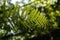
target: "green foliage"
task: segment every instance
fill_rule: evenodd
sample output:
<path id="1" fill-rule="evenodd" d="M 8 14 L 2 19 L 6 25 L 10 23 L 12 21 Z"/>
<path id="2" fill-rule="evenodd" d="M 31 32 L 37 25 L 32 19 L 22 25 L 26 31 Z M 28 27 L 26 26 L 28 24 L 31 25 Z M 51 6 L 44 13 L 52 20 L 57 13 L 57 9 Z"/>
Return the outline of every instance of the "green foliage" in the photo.
<path id="1" fill-rule="evenodd" d="M 37 0 L 35 1 L 33 0 L 34 1 L 33 3 L 33 5 L 28 5 L 23 7 L 22 9 L 21 9 L 21 6 L 19 6 L 19 4 L 17 4 L 15 5 L 11 3 L 11 4 L 9 4 L 9 6 L 6 5 L 7 0 L 4 0 L 2 5 L 0 6 L 0 39 L 1 39 L 12 34 L 11 33 L 10 34 L 7 33 L 11 32 L 12 29 L 14 33 L 12 33 L 13 34 L 13 36 L 7 38 L 8 40 L 26 40 L 27 38 L 33 38 L 36 37 L 39 34 L 39 35 L 45 35 L 45 34 L 50 33 L 50 30 L 55 30 L 55 29 L 59 29 L 60 27 L 59 27 L 59 24 L 60 24 L 60 9 L 56 9 L 57 6 L 57 4 L 54 3 L 55 2 L 55 0 L 52 2 L 52 0 L 51 1 L 48 1 L 48 0 L 47 1 L 44 1 L 44 0 L 39 0 L 39 1 Z M 43 4 L 47 4 L 45 6 L 42 6 Z M 58 8 L 60 7 L 60 5 L 58 5 Z M 42 5 L 39 5 L 39 4 L 42 4 Z M 30 2 L 32 2 L 32 0 Z M 46 3 L 43 2 L 46 2 Z M 38 6 L 40 6 L 38 7 Z M 8 1 L 9 2 L 9 1 Z M 26 4 L 25 4 L 26 5 Z M 21 9 L 21 10 L 20 9 Z M 22 11 L 22 12 L 21 12 Z M 20 14 L 21 14 L 21 15 Z M 20 32 L 21 31 L 21 32 Z"/>

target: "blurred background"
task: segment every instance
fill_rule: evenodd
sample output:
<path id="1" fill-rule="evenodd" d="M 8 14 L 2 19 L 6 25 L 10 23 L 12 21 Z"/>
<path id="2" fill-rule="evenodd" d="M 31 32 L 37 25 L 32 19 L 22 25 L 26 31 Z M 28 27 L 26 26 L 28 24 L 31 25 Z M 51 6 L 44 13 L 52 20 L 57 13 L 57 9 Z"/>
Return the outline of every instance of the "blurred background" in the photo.
<path id="1" fill-rule="evenodd" d="M 0 0 L 0 40 L 60 40 L 60 0 Z"/>

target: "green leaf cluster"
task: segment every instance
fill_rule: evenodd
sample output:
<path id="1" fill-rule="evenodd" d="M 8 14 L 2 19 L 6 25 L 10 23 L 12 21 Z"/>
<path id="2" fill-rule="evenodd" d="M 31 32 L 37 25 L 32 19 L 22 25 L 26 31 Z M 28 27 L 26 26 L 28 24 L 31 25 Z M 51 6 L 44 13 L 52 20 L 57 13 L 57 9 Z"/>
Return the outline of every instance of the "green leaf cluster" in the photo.
<path id="1" fill-rule="evenodd" d="M 6 5 L 7 0 L 4 0 L 1 6 L 0 6 L 0 39 L 4 38 L 7 36 L 11 35 L 11 37 L 8 37 L 7 40 L 26 40 L 27 38 L 33 38 L 36 37 L 37 35 L 44 35 L 48 33 L 50 33 L 51 30 L 59 29 L 60 28 L 60 25 L 59 24 L 60 24 L 60 5 L 56 3 L 54 3 L 55 2 L 55 0 L 52 2 L 52 0 L 51 1 L 50 3 L 48 0 L 46 1 L 45 0 L 39 0 L 39 1 L 37 0 L 35 1 L 33 0 L 34 2 L 33 2 L 33 5 L 31 4 L 30 5 L 27 5 L 25 4 L 24 7 L 21 8 L 21 6 L 18 3 L 15 5 L 11 3 L 11 4 L 8 5 L 8 6 Z M 38 7 L 37 7 L 39 4 L 43 4 Z M 47 4 L 44 6 L 44 4 Z M 13 32 L 11 32 L 12 30 Z M 45 3 L 45 2 L 47 2 Z M 57 8 L 59 8 L 57 9 Z M 20 10 L 20 9 L 22 9 Z M 32 1 L 32 0 L 31 0 Z M 51 2 L 52 2 L 52 3 Z M 12 34 L 12 35 L 11 34 Z M 12 36 L 13 35 L 13 36 Z"/>

